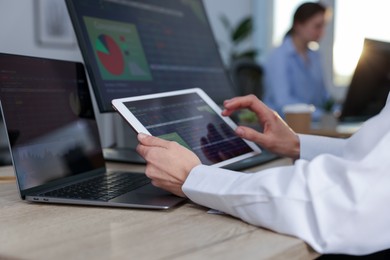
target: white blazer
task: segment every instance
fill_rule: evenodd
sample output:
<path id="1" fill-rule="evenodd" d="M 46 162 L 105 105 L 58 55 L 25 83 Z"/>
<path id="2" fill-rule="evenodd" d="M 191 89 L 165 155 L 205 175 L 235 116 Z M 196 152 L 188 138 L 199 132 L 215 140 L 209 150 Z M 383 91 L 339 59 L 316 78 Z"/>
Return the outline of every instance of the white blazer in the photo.
<path id="1" fill-rule="evenodd" d="M 293 166 L 278 167 L 251 174 L 238 172 L 202 165 L 196 167 L 192 170 L 183 187 L 184 192 L 193 202 L 228 213 L 249 223 L 303 239 L 319 253 L 336 253 L 362 255 L 390 248 L 390 94 L 385 107 L 378 116 L 376 116 L 364 123 L 360 130 L 348 139 L 340 139 L 303 135 L 299 135 L 301 146 L 301 159 L 297 160 Z"/>

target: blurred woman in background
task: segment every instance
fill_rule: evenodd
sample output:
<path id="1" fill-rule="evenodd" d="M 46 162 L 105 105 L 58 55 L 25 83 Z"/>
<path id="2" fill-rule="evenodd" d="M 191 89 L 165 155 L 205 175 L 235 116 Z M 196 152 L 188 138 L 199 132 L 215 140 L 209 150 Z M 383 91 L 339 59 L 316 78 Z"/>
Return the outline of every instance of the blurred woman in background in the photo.
<path id="1" fill-rule="evenodd" d="M 292 27 L 287 33 L 281 45 L 273 50 L 268 56 L 264 65 L 265 75 L 265 91 L 264 102 L 270 107 L 276 111 L 283 117 L 283 106 L 292 104 L 301 103 L 314 105 L 316 109 L 313 114 L 313 120 L 319 120 L 324 112 L 323 108 L 329 100 L 330 96 L 325 84 L 322 62 L 319 51 L 309 48 L 309 43 L 314 42 L 318 43 L 323 34 L 326 21 L 326 17 L 327 9 L 321 3 L 308 2 L 299 6 L 294 14 Z"/>

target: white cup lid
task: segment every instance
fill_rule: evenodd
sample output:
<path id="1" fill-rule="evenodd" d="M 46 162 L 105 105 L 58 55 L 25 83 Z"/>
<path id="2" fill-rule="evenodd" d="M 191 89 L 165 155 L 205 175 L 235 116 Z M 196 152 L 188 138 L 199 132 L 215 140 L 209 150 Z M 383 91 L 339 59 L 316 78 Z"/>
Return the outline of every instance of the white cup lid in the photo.
<path id="1" fill-rule="evenodd" d="M 293 104 L 285 105 L 283 108 L 283 113 L 311 113 L 315 111 L 315 106 L 310 104 L 300 103 L 295 103 L 297 104 Z"/>

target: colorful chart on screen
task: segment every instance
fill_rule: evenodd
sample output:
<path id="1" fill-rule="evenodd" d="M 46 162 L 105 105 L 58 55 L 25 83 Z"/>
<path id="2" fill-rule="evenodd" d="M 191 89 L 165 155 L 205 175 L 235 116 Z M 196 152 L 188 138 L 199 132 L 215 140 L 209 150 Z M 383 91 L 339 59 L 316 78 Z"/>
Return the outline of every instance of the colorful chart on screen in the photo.
<path id="1" fill-rule="evenodd" d="M 104 34 L 100 34 L 96 40 L 95 44 L 95 48 L 100 62 L 104 67 L 107 71 L 114 75 L 121 75 L 124 71 L 124 60 L 121 49 L 111 37 Z"/>
<path id="2" fill-rule="evenodd" d="M 89 17 L 83 17 L 87 28 L 89 39 L 95 53 L 96 62 L 101 74 L 101 77 L 105 80 L 124 80 L 143 81 L 152 80 L 152 76 L 149 67 L 138 33 L 136 26 L 134 24 L 111 21 Z"/>

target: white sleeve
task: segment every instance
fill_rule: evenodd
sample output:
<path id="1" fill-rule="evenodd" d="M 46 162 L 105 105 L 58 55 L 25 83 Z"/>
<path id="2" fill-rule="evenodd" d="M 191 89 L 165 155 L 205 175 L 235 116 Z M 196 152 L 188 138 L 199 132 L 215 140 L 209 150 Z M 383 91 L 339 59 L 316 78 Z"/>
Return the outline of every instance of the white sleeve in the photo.
<path id="1" fill-rule="evenodd" d="M 361 160 L 357 161 L 337 157 L 328 154 L 324 154 L 317 157 L 310 162 L 305 160 L 297 160 L 294 166 L 274 168 L 252 174 L 236 172 L 209 166 L 197 166 L 192 170 L 183 187 L 184 193 L 193 201 L 199 204 L 225 212 L 241 219 L 249 223 L 303 239 L 319 253 L 368 254 L 390 247 L 390 226 L 388 222 L 390 218 L 390 210 L 387 206 L 390 200 L 389 183 L 390 183 L 388 147 L 390 146 L 390 132 Z"/>
<path id="2" fill-rule="evenodd" d="M 342 156 L 347 139 L 335 138 L 311 135 L 298 134 L 300 141 L 300 158 L 303 159 L 310 160 L 317 156 L 321 154 L 327 153 L 332 154 L 338 156 Z"/>

